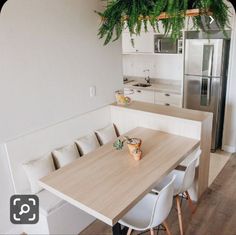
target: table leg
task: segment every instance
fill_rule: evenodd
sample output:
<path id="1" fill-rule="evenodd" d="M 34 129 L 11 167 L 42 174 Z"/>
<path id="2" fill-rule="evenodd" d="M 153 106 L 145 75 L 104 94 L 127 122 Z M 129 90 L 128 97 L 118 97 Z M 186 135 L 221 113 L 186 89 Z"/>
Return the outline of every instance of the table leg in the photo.
<path id="1" fill-rule="evenodd" d="M 127 226 L 126 228 L 125 226 L 122 230 L 121 227 L 121 226 L 118 222 L 117 224 L 115 224 L 112 228 L 113 235 L 126 235 L 128 230 Z"/>

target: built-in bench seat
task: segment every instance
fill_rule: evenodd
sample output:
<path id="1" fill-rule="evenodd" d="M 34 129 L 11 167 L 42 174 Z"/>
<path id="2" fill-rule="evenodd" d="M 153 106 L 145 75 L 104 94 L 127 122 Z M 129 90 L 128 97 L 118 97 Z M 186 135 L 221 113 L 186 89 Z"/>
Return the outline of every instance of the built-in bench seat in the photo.
<path id="1" fill-rule="evenodd" d="M 58 197 L 46 190 L 43 190 L 36 194 L 39 198 L 40 204 L 40 214 L 47 216 L 54 211 L 58 209 L 67 202 Z"/>
<path id="2" fill-rule="evenodd" d="M 70 148 L 75 142 L 81 138 L 90 134 L 97 138 L 94 132 L 105 127 L 111 126 L 110 111 L 110 106 L 105 106 L 101 108 L 72 118 L 48 127 L 37 130 L 10 140 L 0 146 L 0 151 L 1 157 L 7 158 L 14 190 L 13 194 L 28 194 L 32 193 L 39 196 L 40 203 L 40 214 L 38 223 L 31 225 L 19 225 L 18 229 L 18 233 L 35 234 L 78 234 L 96 219 L 95 218 L 69 203 L 64 201 L 47 191 L 39 187 L 32 188 L 32 181 L 30 182 L 23 165 L 33 161 L 47 157 L 51 155 L 51 159 L 55 160 L 52 152 L 57 153 L 57 162 L 53 161 L 56 166 L 47 169 L 43 167 L 45 162 L 41 162 L 41 168 L 34 174 L 32 179 L 36 182 L 40 178 L 69 163 L 75 159 L 84 155 L 94 147 L 85 149 L 83 153 L 76 155 L 73 147 Z M 30 170 L 34 169 L 34 166 L 28 165 Z M 87 143 L 83 138 L 83 143 Z M 95 147 L 101 146 L 96 144 Z M 74 154 L 72 157 L 69 153 Z M 44 173 L 41 169 L 45 169 Z"/>
<path id="3" fill-rule="evenodd" d="M 53 126 L 43 130 L 23 136 L 17 139 L 10 141 L 3 146 L 3 152 L 9 160 L 9 165 L 12 176 L 15 194 L 36 194 L 39 198 L 39 223 L 31 225 L 22 225 L 22 232 L 29 234 L 78 234 L 96 219 L 95 218 L 44 189 L 38 184 L 38 180 L 81 157 L 86 157 L 85 155 L 99 147 L 110 140 L 111 142 L 118 136 L 114 125 L 110 123 L 109 112 L 109 108 L 108 107 L 95 111 L 79 118 L 75 120 L 66 122 L 61 124 L 63 126 Z M 99 118 L 100 122 L 93 122 L 94 118 Z M 107 119 L 103 117 L 108 117 Z"/>
<path id="4" fill-rule="evenodd" d="M 36 194 L 39 198 L 40 204 L 40 214 L 47 216 L 57 210 L 65 204 L 68 203 L 63 200 L 46 190 L 42 190 Z M 108 142 L 113 140 L 113 139 L 117 137 L 117 133 L 115 128 L 113 124 L 111 124 L 95 132 L 97 134 L 90 134 L 84 137 L 80 138 L 80 140 L 90 140 L 93 135 L 96 140 L 97 138 L 97 143 L 105 144 L 104 143 L 104 142 Z M 64 157 L 66 157 L 70 158 L 70 154 L 71 155 L 75 155 L 75 149 L 74 151 L 72 148 L 73 145 L 68 145 L 53 151 L 52 150 L 52 155 L 54 159 L 55 166 L 58 170 L 58 161 L 55 161 L 56 157 L 55 154 L 59 152 L 60 150 L 60 155 L 64 155 L 62 150 L 69 150 Z M 81 141 L 77 140 L 77 142 L 75 139 L 75 144 L 77 145 L 78 149 L 78 156 L 82 154 L 81 158 L 85 155 L 83 149 L 84 145 L 80 145 Z M 98 144 L 94 146 L 96 147 L 92 146 L 94 145 L 91 141 L 92 147 L 91 145 L 91 151 L 93 151 L 101 145 Z M 86 146 L 86 153 L 89 153 L 89 146 Z M 85 144 L 90 145 L 90 141 Z M 72 158 L 71 156 L 71 159 L 76 159 L 76 157 Z"/>

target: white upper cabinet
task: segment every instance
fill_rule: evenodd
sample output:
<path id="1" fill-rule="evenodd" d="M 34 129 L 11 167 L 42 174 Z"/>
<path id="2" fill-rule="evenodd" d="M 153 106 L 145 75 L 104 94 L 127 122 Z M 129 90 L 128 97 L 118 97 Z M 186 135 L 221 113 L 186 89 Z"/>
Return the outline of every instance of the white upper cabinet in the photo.
<path id="1" fill-rule="evenodd" d="M 132 45 L 131 41 L 131 37 L 129 33 L 128 32 L 124 32 L 123 34 L 122 32 L 122 49 L 123 53 L 135 53 L 136 51 L 135 47 Z"/>
<path id="2" fill-rule="evenodd" d="M 124 32 L 122 35 L 122 43 L 123 53 L 154 53 L 154 37 L 153 33 L 148 32 L 146 33 L 142 32 L 141 34 L 137 36 L 133 35 L 132 38 L 130 37 L 130 33 L 128 32 Z M 132 44 L 131 40 L 132 39 L 134 43 L 134 47 Z"/>
<path id="3" fill-rule="evenodd" d="M 145 32 L 144 26 L 142 26 L 140 35 L 132 35 L 132 37 L 131 37 L 128 29 L 127 26 L 122 34 L 122 44 L 123 54 L 131 54 L 145 53 L 154 54 L 154 35 L 164 35 L 165 33 L 164 27 L 163 27 L 162 23 L 159 22 L 159 31 L 154 32 L 153 28 L 148 24 L 147 29 L 149 31 Z M 133 46 L 131 40 L 133 40 L 134 44 Z"/>

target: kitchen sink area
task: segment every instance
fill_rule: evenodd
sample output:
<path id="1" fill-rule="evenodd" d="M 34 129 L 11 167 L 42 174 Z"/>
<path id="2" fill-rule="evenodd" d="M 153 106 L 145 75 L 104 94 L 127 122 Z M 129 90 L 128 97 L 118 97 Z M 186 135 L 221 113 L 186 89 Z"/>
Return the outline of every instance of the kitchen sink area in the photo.
<path id="1" fill-rule="evenodd" d="M 182 107 L 182 98 L 181 85 L 180 81 L 166 80 L 168 79 L 162 80 L 164 79 L 151 79 L 150 83 L 144 81 L 143 82 L 144 78 L 136 77 L 129 77 L 124 79 L 125 80 L 124 85 L 124 93 L 133 100 L 141 101 L 145 102 L 158 104 L 168 106 Z"/>

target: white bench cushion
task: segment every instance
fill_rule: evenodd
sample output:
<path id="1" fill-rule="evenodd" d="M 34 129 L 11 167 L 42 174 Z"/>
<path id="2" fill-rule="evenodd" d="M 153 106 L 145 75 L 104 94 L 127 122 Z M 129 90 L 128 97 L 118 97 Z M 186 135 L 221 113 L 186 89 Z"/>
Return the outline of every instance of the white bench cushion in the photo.
<path id="1" fill-rule="evenodd" d="M 68 145 L 59 149 L 53 151 L 52 153 L 55 163 L 57 169 L 58 169 L 72 162 L 77 158 L 80 157 L 78 150 L 75 144 L 74 143 L 70 145 Z"/>
<path id="2" fill-rule="evenodd" d="M 55 168 L 51 154 L 49 154 L 45 156 L 35 160 L 33 160 L 23 164 L 23 167 L 25 171 L 31 187 L 31 191 L 33 194 L 37 193 L 43 189 L 38 183 L 38 180 L 49 174 L 55 170 Z"/>
<path id="3" fill-rule="evenodd" d="M 92 134 L 82 137 L 75 141 L 76 145 L 77 144 L 80 151 L 82 155 L 88 154 L 89 153 L 95 150 L 99 147 L 100 147 L 100 145 L 97 139 L 97 138 L 93 132 Z"/>
<path id="4" fill-rule="evenodd" d="M 101 129 L 95 131 L 96 135 L 97 134 L 100 144 L 103 145 L 107 143 L 116 139 L 117 137 L 117 135 L 113 124 L 111 125 L 110 125 Z"/>
<path id="5" fill-rule="evenodd" d="M 63 200 L 46 190 L 42 190 L 42 191 L 37 194 L 37 195 L 39 198 L 39 203 L 40 213 L 46 216 L 50 214 L 52 212 L 60 207 L 67 202 Z"/>

